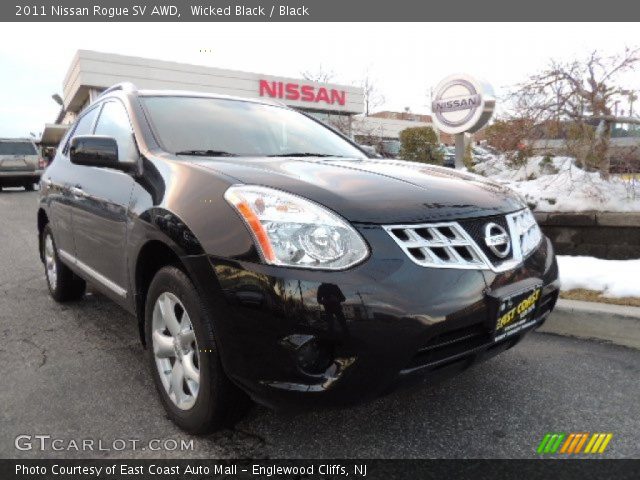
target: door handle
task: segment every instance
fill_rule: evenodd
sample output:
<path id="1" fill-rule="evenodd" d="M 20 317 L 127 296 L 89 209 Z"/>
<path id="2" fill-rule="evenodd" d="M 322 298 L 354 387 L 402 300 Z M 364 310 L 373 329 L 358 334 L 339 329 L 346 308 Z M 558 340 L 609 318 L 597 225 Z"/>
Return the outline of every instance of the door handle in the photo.
<path id="1" fill-rule="evenodd" d="M 86 195 L 82 188 L 79 186 L 75 186 L 70 189 L 70 190 L 73 196 L 79 197 L 83 197 Z"/>

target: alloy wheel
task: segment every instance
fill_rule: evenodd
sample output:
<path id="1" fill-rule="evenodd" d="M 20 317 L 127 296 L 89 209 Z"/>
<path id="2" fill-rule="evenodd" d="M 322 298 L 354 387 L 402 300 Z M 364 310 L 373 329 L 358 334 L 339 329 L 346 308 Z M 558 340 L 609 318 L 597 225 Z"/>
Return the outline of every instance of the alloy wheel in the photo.
<path id="1" fill-rule="evenodd" d="M 57 286 L 57 267 L 55 253 L 55 248 L 53 242 L 52 236 L 48 233 L 45 238 L 44 250 L 45 268 L 46 275 L 51 289 L 55 290 Z"/>
<path id="2" fill-rule="evenodd" d="M 172 402 L 181 410 L 189 410 L 196 402 L 200 385 L 200 358 L 194 330 L 188 313 L 184 306 L 177 296 L 169 292 L 164 292 L 159 296 L 154 305 L 152 321 L 152 344 L 156 367 L 165 390 Z"/>

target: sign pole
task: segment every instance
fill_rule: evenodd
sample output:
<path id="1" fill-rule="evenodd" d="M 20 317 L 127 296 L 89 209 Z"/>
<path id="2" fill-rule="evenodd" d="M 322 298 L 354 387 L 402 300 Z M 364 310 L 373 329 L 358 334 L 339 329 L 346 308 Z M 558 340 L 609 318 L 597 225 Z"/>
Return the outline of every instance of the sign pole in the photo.
<path id="1" fill-rule="evenodd" d="M 465 133 L 459 133 L 455 135 L 455 169 L 460 169 L 464 168 L 464 164 L 465 144 Z"/>

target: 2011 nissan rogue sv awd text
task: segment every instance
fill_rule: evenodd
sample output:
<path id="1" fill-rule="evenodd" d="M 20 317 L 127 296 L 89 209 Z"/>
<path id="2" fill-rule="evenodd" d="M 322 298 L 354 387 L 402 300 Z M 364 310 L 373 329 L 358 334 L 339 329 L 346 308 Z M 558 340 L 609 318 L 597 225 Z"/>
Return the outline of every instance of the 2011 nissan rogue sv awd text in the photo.
<path id="1" fill-rule="evenodd" d="M 63 140 L 55 158 L 42 177 L 38 225 L 41 255 L 51 296 L 59 302 L 82 298 L 86 282 L 136 316 L 161 400 L 173 421 L 191 433 L 205 433 L 238 419 L 250 397 L 268 406 L 339 405 L 373 398 L 412 378 L 432 380 L 458 371 L 515 345 L 527 331 L 540 325 L 554 307 L 558 293 L 558 271 L 552 247 L 523 201 L 504 187 L 477 176 L 426 164 L 368 158 L 352 141 L 307 115 L 277 104 L 198 93 L 141 90 L 124 83 L 107 90 L 82 113 Z"/>

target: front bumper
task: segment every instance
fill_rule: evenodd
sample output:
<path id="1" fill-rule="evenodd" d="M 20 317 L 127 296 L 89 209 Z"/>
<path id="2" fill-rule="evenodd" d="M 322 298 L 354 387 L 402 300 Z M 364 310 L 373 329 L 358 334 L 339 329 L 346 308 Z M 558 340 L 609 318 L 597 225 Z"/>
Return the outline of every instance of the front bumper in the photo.
<path id="1" fill-rule="evenodd" d="M 365 235 L 376 255 L 361 265 L 342 273 L 280 268 L 247 262 L 234 262 L 206 256 L 188 257 L 185 262 L 214 314 L 214 326 L 223 364 L 229 377 L 259 402 L 273 407 L 309 405 L 341 405 L 362 402 L 380 395 L 409 379 L 437 379 L 453 374 L 516 344 L 526 332 L 540 325 L 554 307 L 559 289 L 557 266 L 550 241 L 545 238 L 537 250 L 518 268 L 502 273 L 479 270 L 432 269 L 421 267 L 398 255 L 399 249 L 382 229 L 372 227 Z M 534 278 L 539 279 L 543 286 L 533 324 L 500 342 L 493 342 L 493 315 L 487 293 L 494 289 Z M 325 369 L 311 373 L 300 367 L 298 346 L 310 339 L 330 354 L 331 360 Z M 339 299 L 327 301 L 325 297 Z"/>

